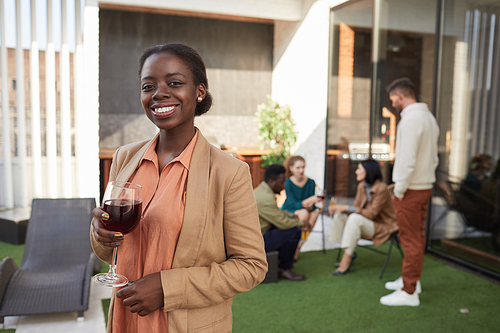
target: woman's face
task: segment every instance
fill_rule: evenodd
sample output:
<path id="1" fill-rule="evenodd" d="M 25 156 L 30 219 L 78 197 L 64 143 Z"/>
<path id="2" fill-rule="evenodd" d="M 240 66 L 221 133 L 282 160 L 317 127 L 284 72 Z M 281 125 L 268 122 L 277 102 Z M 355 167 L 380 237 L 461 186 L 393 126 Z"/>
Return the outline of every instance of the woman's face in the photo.
<path id="1" fill-rule="evenodd" d="M 297 160 L 294 164 L 289 167 L 292 174 L 300 178 L 304 176 L 305 168 L 305 164 L 303 161 L 299 160 Z"/>
<path id="2" fill-rule="evenodd" d="M 168 53 L 154 54 L 147 58 L 141 72 L 141 102 L 147 116 L 159 129 L 186 128 L 194 126 L 194 115 L 198 98 L 204 99 L 207 90 L 203 84 L 196 85 L 191 71 L 187 65 L 177 57 Z"/>
<path id="3" fill-rule="evenodd" d="M 482 163 L 483 170 L 484 169 L 486 172 L 490 170 L 493 164 L 493 161 L 490 159 L 488 159 L 486 160 Z"/>
<path id="4" fill-rule="evenodd" d="M 363 167 L 361 163 L 359 163 L 357 168 L 355 172 L 356 176 L 356 180 L 359 182 L 364 181 L 366 177 L 366 171 L 364 167 Z"/>

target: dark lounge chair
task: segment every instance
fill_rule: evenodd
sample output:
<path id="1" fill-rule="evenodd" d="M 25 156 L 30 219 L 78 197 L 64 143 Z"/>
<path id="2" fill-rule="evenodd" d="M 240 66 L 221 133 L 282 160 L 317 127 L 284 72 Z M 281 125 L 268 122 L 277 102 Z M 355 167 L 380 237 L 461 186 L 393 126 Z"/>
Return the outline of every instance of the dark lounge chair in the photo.
<path id="1" fill-rule="evenodd" d="M 95 198 L 83 198 L 81 199 L 34 199 L 32 203 L 31 217 L 28 224 L 25 247 L 21 266 L 19 269 L 10 257 L 4 258 L 0 264 L 0 328 L 3 327 L 4 316 L 13 316 L 65 312 L 78 312 L 78 319 L 83 319 L 83 312 L 88 309 L 88 305 L 91 277 L 98 263 L 92 251 L 89 239 L 89 227 L 92 216 L 92 211 L 95 207 Z"/>

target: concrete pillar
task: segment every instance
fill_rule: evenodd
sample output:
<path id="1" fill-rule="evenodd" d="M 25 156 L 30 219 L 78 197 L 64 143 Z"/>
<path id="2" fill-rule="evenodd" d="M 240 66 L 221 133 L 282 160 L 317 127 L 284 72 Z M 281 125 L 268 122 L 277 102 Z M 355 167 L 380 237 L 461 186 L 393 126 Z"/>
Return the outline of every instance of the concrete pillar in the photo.
<path id="1" fill-rule="evenodd" d="M 329 26 L 330 8 L 344 2 L 343 0 L 319 0 L 317 1 L 304 1 L 304 18 L 300 21 L 295 23 L 283 22 L 275 22 L 275 64 L 273 75 L 272 97 L 280 103 L 290 105 L 293 117 L 297 124 L 298 138 L 296 146 L 293 153 L 304 157 L 306 161 L 306 175 L 314 180 L 322 189 L 324 185 L 326 138 L 326 124 L 328 93 L 329 34 Z"/>
<path id="2" fill-rule="evenodd" d="M 77 37 L 75 60 L 75 65 L 80 67 L 75 72 L 75 82 L 77 89 L 75 105 L 77 107 L 75 115 L 76 133 L 76 144 L 78 171 L 77 175 L 79 196 L 84 197 L 95 197 L 99 202 L 99 96 L 99 12 L 98 1 L 94 0 L 86 0 L 84 10 L 83 41 Z M 80 5 L 76 4 L 76 12 L 79 12 Z M 79 25 L 77 22 L 77 32 Z"/>

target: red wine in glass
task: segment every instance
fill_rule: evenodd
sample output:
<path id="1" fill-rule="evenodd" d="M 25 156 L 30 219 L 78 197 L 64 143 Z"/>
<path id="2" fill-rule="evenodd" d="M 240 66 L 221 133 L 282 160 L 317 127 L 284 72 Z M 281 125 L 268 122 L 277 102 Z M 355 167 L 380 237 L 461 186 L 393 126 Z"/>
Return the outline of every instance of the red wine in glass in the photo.
<path id="1" fill-rule="evenodd" d="M 140 222 L 142 211 L 142 188 L 140 185 L 127 182 L 117 181 L 113 181 L 108 183 L 103 199 L 102 209 L 109 214 L 109 218 L 100 220 L 106 229 L 119 232 L 126 234 L 134 230 Z M 124 276 L 116 273 L 116 261 L 118 248 L 114 246 L 112 260 L 108 273 L 103 273 L 95 275 L 93 279 L 96 283 L 110 287 L 119 287 L 128 284 L 128 279 Z"/>
<path id="2" fill-rule="evenodd" d="M 117 231 L 126 234 L 130 232 L 136 228 L 140 219 L 142 211 L 142 202 L 138 200 L 111 199 L 104 201 L 103 209 L 110 215 L 110 219 L 102 222 L 108 230 Z"/>

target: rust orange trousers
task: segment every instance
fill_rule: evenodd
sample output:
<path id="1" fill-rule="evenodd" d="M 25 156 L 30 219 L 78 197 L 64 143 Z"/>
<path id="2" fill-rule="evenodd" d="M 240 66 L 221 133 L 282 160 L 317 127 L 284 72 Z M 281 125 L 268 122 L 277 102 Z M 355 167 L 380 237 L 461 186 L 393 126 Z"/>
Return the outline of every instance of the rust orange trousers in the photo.
<path id="1" fill-rule="evenodd" d="M 405 251 L 402 268 L 402 276 L 404 285 L 403 290 L 409 294 L 415 292 L 417 280 L 420 280 L 423 264 L 425 248 L 425 222 L 427 214 L 428 203 L 431 196 L 432 190 L 407 190 L 403 199 L 393 198 L 394 205 L 399 227 L 399 232 L 401 244 Z"/>

